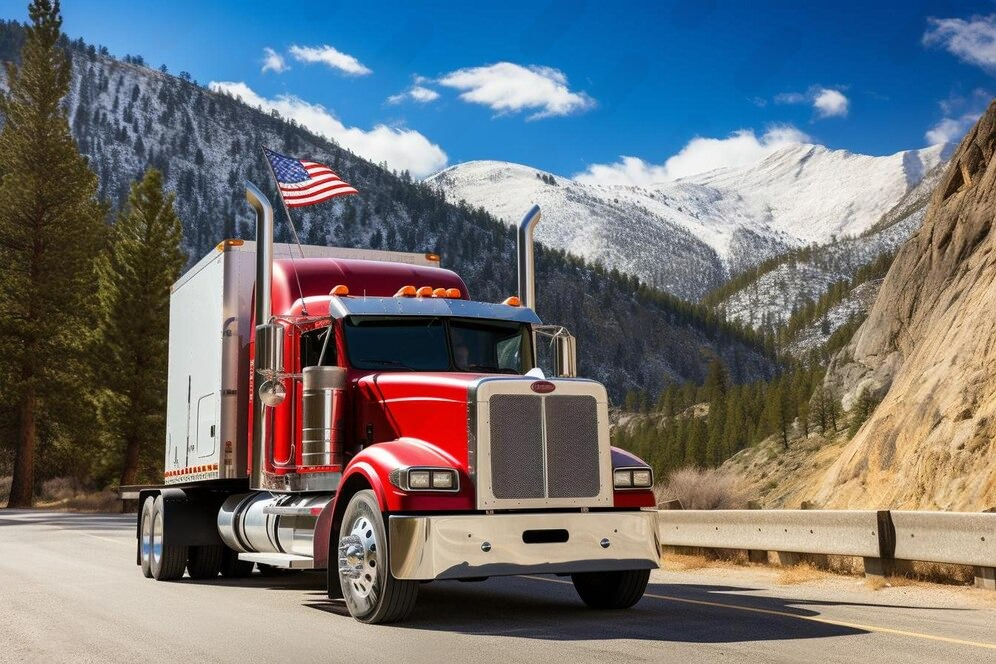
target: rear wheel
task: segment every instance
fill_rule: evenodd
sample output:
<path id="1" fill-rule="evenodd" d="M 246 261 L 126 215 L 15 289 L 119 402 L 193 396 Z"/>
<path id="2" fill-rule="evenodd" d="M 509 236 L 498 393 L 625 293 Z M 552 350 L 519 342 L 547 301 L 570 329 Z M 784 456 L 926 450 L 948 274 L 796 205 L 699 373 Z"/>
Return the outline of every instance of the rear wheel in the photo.
<path id="1" fill-rule="evenodd" d="M 140 557 L 142 573 L 147 578 L 152 578 L 151 560 L 152 552 L 152 534 L 154 498 L 150 496 L 145 499 L 140 514 Z"/>
<path id="2" fill-rule="evenodd" d="M 623 571 L 575 573 L 571 577 L 576 590 L 585 604 L 594 609 L 623 609 L 631 607 L 643 597 L 649 580 L 650 570 L 627 570 Z"/>
<path id="3" fill-rule="evenodd" d="M 187 570 L 191 579 L 208 579 L 217 577 L 222 568 L 225 546 L 221 545 L 190 546 L 187 563 Z"/>
<path id="4" fill-rule="evenodd" d="M 188 547 L 184 545 L 173 545 L 166 541 L 164 525 L 164 507 L 162 495 L 155 497 L 152 512 L 152 526 L 150 566 L 153 578 L 160 581 L 175 580 L 183 577 L 188 555 Z"/>
<path id="5" fill-rule="evenodd" d="M 384 520 L 372 490 L 363 490 L 354 495 L 347 506 L 343 518 L 338 541 L 338 581 L 349 612 L 358 621 L 366 623 L 387 623 L 402 620 L 410 614 L 416 602 L 419 585 L 417 581 L 396 579 L 390 572 L 388 541 Z"/>

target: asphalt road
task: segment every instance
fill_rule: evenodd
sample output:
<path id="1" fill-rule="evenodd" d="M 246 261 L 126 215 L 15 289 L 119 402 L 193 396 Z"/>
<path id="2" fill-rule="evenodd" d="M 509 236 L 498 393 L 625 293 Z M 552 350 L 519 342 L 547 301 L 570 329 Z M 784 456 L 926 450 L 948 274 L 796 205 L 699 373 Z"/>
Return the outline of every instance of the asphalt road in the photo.
<path id="1" fill-rule="evenodd" d="M 368 626 L 357 623 L 325 597 L 323 575 L 309 574 L 227 581 L 158 583 L 144 578 L 135 563 L 134 517 L 0 510 L 0 662 L 308 662 L 552 662 L 559 664 L 578 662 L 859 662 L 863 664 L 925 662 L 996 662 L 996 593 L 964 588 L 899 587 L 873 591 L 862 580 L 837 576 L 794 585 L 778 585 L 778 570 L 739 568 L 654 572 L 647 597 L 629 611 L 602 613 L 585 609 L 570 584 L 552 577 L 494 579 L 479 583 L 443 582 L 423 585 L 414 617 L 402 625 Z"/>

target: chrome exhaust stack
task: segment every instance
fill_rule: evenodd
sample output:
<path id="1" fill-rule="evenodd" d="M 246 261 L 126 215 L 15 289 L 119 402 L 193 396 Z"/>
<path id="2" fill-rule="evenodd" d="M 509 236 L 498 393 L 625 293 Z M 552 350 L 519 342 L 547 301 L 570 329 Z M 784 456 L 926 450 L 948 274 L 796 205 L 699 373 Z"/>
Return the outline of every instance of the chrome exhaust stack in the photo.
<path id="1" fill-rule="evenodd" d="M 528 307 L 536 310 L 535 266 L 534 261 L 534 242 L 533 237 L 534 229 L 541 219 L 540 206 L 534 205 L 521 220 L 517 228 L 518 295 L 522 306 Z"/>
<path id="2" fill-rule="evenodd" d="M 255 308 L 256 338 L 254 363 L 256 374 L 252 383 L 257 390 L 267 385 L 281 369 L 283 328 L 270 323 L 272 315 L 272 289 L 274 218 L 272 207 L 264 194 L 250 182 L 246 181 L 246 197 L 256 214 L 256 257 Z M 261 394 L 255 394 L 253 401 L 252 465 L 250 475 L 250 487 L 254 489 L 263 488 L 263 463 L 267 434 L 265 404 Z"/>

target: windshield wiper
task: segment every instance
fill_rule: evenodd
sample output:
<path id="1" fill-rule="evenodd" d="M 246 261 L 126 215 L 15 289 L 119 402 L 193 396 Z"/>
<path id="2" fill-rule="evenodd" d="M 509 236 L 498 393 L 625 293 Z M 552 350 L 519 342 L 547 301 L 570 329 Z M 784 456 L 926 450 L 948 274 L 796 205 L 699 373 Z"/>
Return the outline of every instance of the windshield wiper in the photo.
<path id="1" fill-rule="evenodd" d="M 359 363 L 396 367 L 411 371 L 415 371 L 414 368 L 404 363 L 397 360 L 370 358 L 360 358 Z"/>

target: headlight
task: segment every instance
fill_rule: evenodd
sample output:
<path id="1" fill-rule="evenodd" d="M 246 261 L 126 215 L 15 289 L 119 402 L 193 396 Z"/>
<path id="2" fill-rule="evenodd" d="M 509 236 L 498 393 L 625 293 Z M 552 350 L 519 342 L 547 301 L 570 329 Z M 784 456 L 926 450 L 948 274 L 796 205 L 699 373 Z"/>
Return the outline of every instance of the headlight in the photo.
<path id="1" fill-rule="evenodd" d="M 653 474 L 651 469 L 646 467 L 641 467 L 637 468 L 626 468 L 616 469 L 613 474 L 614 487 L 618 489 L 638 489 L 651 488 L 653 485 Z"/>
<path id="2" fill-rule="evenodd" d="M 455 492 L 459 491 L 459 478 L 456 470 L 448 468 L 398 468 L 390 473 L 390 482 L 404 491 L 436 491 Z"/>

